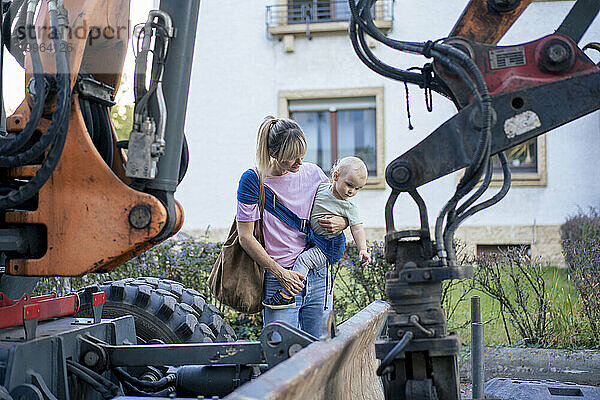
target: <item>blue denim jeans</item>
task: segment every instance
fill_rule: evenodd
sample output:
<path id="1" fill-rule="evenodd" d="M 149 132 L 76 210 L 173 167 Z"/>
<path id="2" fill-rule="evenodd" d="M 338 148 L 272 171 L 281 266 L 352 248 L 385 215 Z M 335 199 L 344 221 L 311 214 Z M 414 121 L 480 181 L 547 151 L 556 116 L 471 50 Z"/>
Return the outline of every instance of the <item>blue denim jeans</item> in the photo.
<path id="1" fill-rule="evenodd" d="M 333 306 L 333 295 L 330 291 L 332 284 L 331 277 L 328 270 L 327 265 L 322 265 L 315 268 L 310 268 L 306 276 L 305 288 L 295 296 L 296 306 L 292 308 L 276 310 L 265 308 L 263 312 L 263 317 L 264 325 L 276 321 L 284 321 L 318 338 L 325 333 L 323 329 L 327 315 Z M 265 282 L 265 299 L 273 295 L 278 291 L 283 289 L 279 281 L 270 273 L 266 271 Z M 327 297 L 327 310 L 325 310 L 325 301 Z"/>

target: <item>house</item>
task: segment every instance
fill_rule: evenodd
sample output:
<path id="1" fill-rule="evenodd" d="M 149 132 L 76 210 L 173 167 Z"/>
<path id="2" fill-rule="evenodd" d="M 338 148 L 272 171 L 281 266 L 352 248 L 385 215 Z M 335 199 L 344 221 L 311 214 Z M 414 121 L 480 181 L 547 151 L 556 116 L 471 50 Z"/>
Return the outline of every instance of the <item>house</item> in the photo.
<path id="1" fill-rule="evenodd" d="M 385 233 L 384 207 L 391 190 L 385 185 L 384 172 L 388 163 L 415 145 L 457 112 L 450 100 L 433 93 L 433 112 L 426 111 L 423 90 L 410 85 L 408 96 L 413 130 L 408 130 L 407 95 L 404 84 L 383 77 L 368 69 L 356 56 L 347 33 L 349 12 L 346 0 L 223 0 L 202 2 L 195 50 L 186 128 L 191 155 L 189 172 L 176 195 L 186 211 L 184 230 L 196 233 L 208 232 L 211 239 L 222 241 L 234 217 L 237 183 L 243 171 L 254 165 L 254 150 L 257 127 L 266 115 L 290 116 L 298 120 L 308 136 L 309 149 L 305 160 L 319 163 L 326 172 L 337 157 L 356 154 L 366 160 L 369 168 L 369 183 L 354 199 L 364 219 L 369 240 L 382 240 Z M 593 113 L 542 136 L 514 150 L 511 159 L 513 170 L 512 189 L 500 203 L 473 216 L 462 225 L 457 234 L 473 252 L 511 245 L 524 245 L 551 263 L 562 263 L 559 228 L 568 215 L 600 203 L 600 163 L 597 156 L 600 149 L 599 114 Z M 374 10 L 378 27 L 390 37 L 415 41 L 433 40 L 447 36 L 468 0 L 438 1 L 431 0 L 411 1 L 378 0 Z M 570 1 L 534 1 L 499 44 L 524 43 L 554 32 L 574 2 Z M 456 187 L 460 172 L 424 185 L 420 190 L 433 221 Z M 395 51 L 370 39 L 371 50 L 390 65 L 399 67 L 424 66 L 425 58 Z M 395 215 L 396 229 L 419 226 L 418 210 L 407 194 L 397 201 Z M 582 40 L 581 45 L 600 39 L 600 22 L 597 18 Z M 598 60 L 598 55 L 589 50 L 589 56 Z M 499 182 L 489 192 L 498 190 Z"/>

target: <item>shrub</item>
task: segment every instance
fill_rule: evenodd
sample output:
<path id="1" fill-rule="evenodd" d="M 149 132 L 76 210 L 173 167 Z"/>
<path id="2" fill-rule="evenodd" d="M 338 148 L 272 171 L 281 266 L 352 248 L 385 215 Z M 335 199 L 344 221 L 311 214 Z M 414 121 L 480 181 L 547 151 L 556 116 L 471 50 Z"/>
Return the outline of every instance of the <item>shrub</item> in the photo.
<path id="1" fill-rule="evenodd" d="M 54 292 L 60 295 L 66 294 L 95 283 L 145 276 L 149 276 L 177 281 L 186 287 L 195 289 L 205 297 L 209 303 L 216 304 L 225 315 L 225 319 L 235 330 L 240 340 L 256 340 L 262 328 L 262 317 L 258 315 L 247 315 L 238 313 L 225 306 L 218 304 L 210 292 L 206 283 L 212 267 L 220 252 L 223 243 L 211 243 L 182 234 L 177 236 L 143 253 L 112 271 L 108 273 L 96 274 L 89 274 L 82 277 L 70 278 L 42 278 L 36 287 L 35 294 Z"/>
<path id="2" fill-rule="evenodd" d="M 539 259 L 532 259 L 527 253 L 527 249 L 523 247 L 516 247 L 502 252 L 483 255 L 478 258 L 478 264 L 473 280 L 474 287 L 480 290 L 495 299 L 500 304 L 500 315 L 503 319 L 505 329 L 510 342 L 510 338 L 506 324 L 505 315 L 507 315 L 510 323 L 516 330 L 522 338 L 525 344 L 542 346 L 546 345 L 549 321 L 548 312 L 549 292 L 544 279 L 544 274 L 547 266 L 543 265 Z"/>
<path id="3" fill-rule="evenodd" d="M 347 319 L 377 299 L 386 299 L 385 292 L 385 273 L 394 268 L 394 264 L 388 264 L 385 260 L 383 242 L 374 242 L 367 245 L 371 255 L 371 263 L 366 267 L 362 267 L 359 262 L 357 247 L 353 244 L 347 245 L 345 253 L 333 270 L 335 292 L 334 303 L 338 323 Z"/>
<path id="4" fill-rule="evenodd" d="M 592 208 L 586 212 L 580 211 L 575 215 L 570 217 L 561 227 L 561 233 L 563 254 L 568 265 L 574 281 L 581 298 L 583 312 L 591 326 L 592 333 L 596 343 L 600 345 L 600 210 Z"/>

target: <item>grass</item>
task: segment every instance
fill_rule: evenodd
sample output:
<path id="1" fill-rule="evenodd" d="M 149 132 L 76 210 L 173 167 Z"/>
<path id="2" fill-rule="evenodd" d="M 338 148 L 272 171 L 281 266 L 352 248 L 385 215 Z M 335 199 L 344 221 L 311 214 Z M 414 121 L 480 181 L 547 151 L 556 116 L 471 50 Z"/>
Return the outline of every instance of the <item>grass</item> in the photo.
<path id="1" fill-rule="evenodd" d="M 580 318 L 581 304 L 579 295 L 570 278 L 567 270 L 559 267 L 547 267 L 544 278 L 548 295 L 548 347 L 565 348 L 577 348 L 590 346 L 589 339 L 589 326 Z M 489 346 L 502 346 L 509 345 L 518 346 L 524 344 L 523 340 L 512 326 L 510 322 L 510 315 L 504 312 L 504 320 L 498 302 L 487 294 L 479 290 L 475 289 L 465 295 L 471 281 L 454 282 L 449 294 L 449 299 L 446 303 L 449 330 L 459 331 L 464 346 L 470 346 L 471 339 L 470 318 L 470 296 L 480 296 L 481 318 L 485 325 L 485 344 Z"/>

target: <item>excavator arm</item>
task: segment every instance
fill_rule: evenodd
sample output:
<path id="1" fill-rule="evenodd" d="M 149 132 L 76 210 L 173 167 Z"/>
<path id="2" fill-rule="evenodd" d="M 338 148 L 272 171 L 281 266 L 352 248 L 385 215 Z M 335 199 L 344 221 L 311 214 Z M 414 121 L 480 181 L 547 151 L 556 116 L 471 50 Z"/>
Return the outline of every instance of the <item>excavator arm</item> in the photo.
<path id="1" fill-rule="evenodd" d="M 119 142 L 109 116 L 121 80 L 129 38 L 129 0 L 43 0 L 38 8 L 39 0 L 14 0 L 4 14 L 2 42 L 26 69 L 26 96 L 17 110 L 6 120 L 7 134 L 0 144 L 0 167 L 1 181 L 0 207 L 3 217 L 0 227 L 0 247 L 6 274 L 28 276 L 77 276 L 90 272 L 107 272 L 177 232 L 183 223 L 183 210 L 172 196 L 187 167 L 187 151 L 183 131 L 194 43 L 200 0 L 182 2 L 162 0 L 160 9 L 152 12 L 136 38 L 135 105 L 134 122 L 129 140 Z"/>
<path id="2" fill-rule="evenodd" d="M 457 265 L 454 247 L 454 232 L 463 221 L 474 214 L 499 202 L 509 190 L 511 177 L 508 161 L 504 151 L 600 108 L 600 70 L 577 45 L 600 9 L 600 1 L 578 0 L 556 32 L 532 42 L 509 46 L 495 46 L 531 1 L 507 0 L 471 0 L 448 38 L 421 43 L 391 39 L 378 32 L 372 21 L 371 0 L 349 1 L 352 12 L 350 35 L 356 54 L 372 70 L 382 75 L 440 93 L 455 102 L 459 112 L 418 144 L 391 162 L 386 169 L 386 180 L 392 191 L 385 208 L 386 229 L 385 258 L 396 267 L 386 275 L 386 293 L 391 306 L 388 316 L 388 340 L 376 344 L 378 358 L 383 360 L 377 372 L 384 380 L 388 399 L 459 399 L 457 360 L 460 344 L 459 335 L 447 331 L 445 315 L 441 306 L 442 280 L 469 278 L 473 272 L 469 265 Z M 426 204 L 417 191 L 420 186 L 461 169 L 465 169 L 455 191 L 436 218 L 432 236 Z M 420 54 L 434 60 L 422 68 L 420 73 L 386 64 L 366 46 L 365 34 L 396 50 Z M 394 225 L 394 206 L 401 193 L 408 193 L 419 207 L 420 229 L 397 231 Z M 502 188 L 487 200 L 478 202 L 491 183 L 493 155 L 499 158 L 504 178 Z"/>

